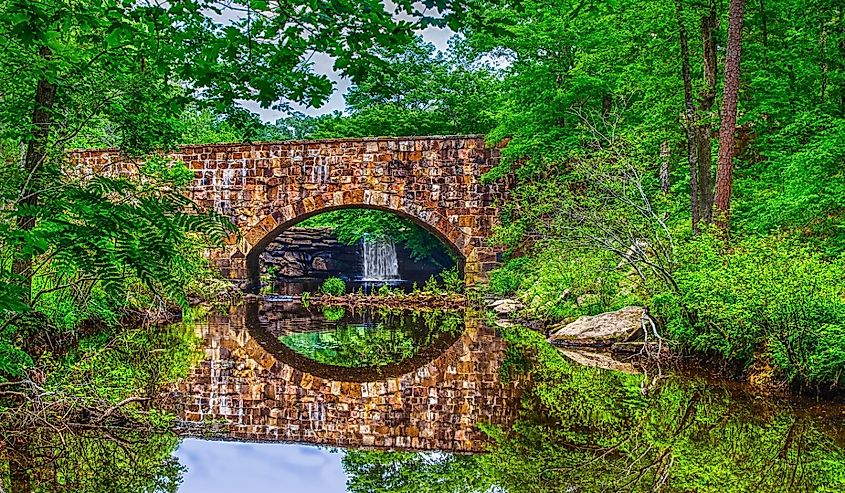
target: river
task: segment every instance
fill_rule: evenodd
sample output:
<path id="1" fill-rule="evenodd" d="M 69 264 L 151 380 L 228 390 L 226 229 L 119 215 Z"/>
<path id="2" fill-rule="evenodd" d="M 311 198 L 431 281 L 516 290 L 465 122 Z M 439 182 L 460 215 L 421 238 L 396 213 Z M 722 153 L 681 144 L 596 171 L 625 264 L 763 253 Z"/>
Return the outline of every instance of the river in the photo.
<path id="1" fill-rule="evenodd" d="M 190 334 L 197 346 L 185 376 L 165 389 L 155 404 L 177 417 L 169 434 L 94 430 L 84 445 L 49 442 L 67 457 L 37 474 L 36 491 L 168 491 L 212 493 L 256 489 L 290 492 L 395 491 L 417 492 L 744 491 L 842 491 L 845 486 L 845 407 L 830 403 L 756 396 L 735 385 L 699 378 L 620 373 L 577 366 L 528 329 L 498 326 L 481 311 L 356 310 L 267 298 L 249 301 L 176 327 Z"/>

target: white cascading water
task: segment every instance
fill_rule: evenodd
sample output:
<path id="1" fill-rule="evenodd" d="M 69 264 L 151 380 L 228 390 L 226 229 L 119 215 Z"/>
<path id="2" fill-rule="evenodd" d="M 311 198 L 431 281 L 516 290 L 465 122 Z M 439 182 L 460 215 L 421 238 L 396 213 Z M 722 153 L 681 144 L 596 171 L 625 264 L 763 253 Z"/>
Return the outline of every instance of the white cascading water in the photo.
<path id="1" fill-rule="evenodd" d="M 399 279 L 398 263 L 395 245 L 389 238 L 367 238 L 363 243 L 363 273 L 364 281 L 379 281 Z"/>

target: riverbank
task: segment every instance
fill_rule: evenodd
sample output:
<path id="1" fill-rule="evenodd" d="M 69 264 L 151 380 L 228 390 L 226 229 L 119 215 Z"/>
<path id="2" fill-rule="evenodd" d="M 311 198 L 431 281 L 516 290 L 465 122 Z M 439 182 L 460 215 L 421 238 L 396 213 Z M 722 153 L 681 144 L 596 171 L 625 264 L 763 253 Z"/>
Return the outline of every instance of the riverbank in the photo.
<path id="1" fill-rule="evenodd" d="M 325 306 L 338 306 L 348 308 L 375 308 L 398 309 L 442 309 L 451 310 L 466 309 L 468 301 L 467 297 L 461 294 L 453 293 L 409 293 L 395 292 L 388 295 L 381 295 L 377 293 L 365 294 L 359 294 L 353 293 L 337 296 L 321 294 L 307 299 L 309 303 Z"/>
<path id="2" fill-rule="evenodd" d="M 569 318 L 561 322 L 551 322 L 539 317 L 518 300 L 506 298 L 493 301 L 487 305 L 495 315 L 490 321 L 503 328 L 523 327 L 543 336 L 546 345 L 556 348 L 566 358 L 574 363 L 590 367 L 629 373 L 661 374 L 665 371 L 691 378 L 701 377 L 726 382 L 758 395 L 819 399 L 834 402 L 845 401 L 845 389 L 834 386 L 812 385 L 802 381 L 789 381 L 770 363 L 758 357 L 751 366 L 713 351 L 695 351 L 661 333 L 658 327 L 661 323 L 653 318 L 646 307 L 628 306 L 612 311 Z"/>

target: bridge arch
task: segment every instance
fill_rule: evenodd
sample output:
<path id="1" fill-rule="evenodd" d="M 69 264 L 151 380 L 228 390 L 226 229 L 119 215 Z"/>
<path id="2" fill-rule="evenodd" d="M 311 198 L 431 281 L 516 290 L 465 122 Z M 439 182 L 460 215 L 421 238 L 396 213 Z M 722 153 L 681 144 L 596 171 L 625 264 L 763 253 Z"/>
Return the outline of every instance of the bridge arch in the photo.
<path id="1" fill-rule="evenodd" d="M 487 146 L 483 136 L 385 137 L 353 139 L 193 145 L 180 147 L 166 155 L 173 161 L 181 161 L 195 174 L 185 193 L 201 207 L 228 216 L 240 230 L 221 248 L 208 249 L 207 257 L 227 277 L 238 282 L 254 280 L 258 256 L 275 234 L 312 215 L 333 209 L 358 207 L 388 210 L 408 218 L 431 232 L 462 257 L 464 277 L 469 286 L 481 280 L 498 264 L 501 248 L 486 243 L 498 219 L 498 205 L 506 196 L 510 185 L 509 180 L 487 183 L 480 178 L 499 163 L 500 148 Z M 137 164 L 116 149 L 72 151 L 69 156 L 77 171 L 88 173 L 137 174 Z"/>
<path id="2" fill-rule="evenodd" d="M 476 272 L 482 268 L 478 263 L 478 255 L 474 253 L 475 244 L 464 232 L 435 210 L 428 209 L 398 195 L 372 190 L 357 190 L 342 192 L 328 192 L 303 198 L 279 208 L 260 219 L 257 224 L 242 234 L 240 248 L 246 252 L 246 265 L 250 290 L 257 291 L 260 287 L 260 256 L 267 246 L 281 233 L 300 222 L 319 214 L 342 209 L 369 209 L 386 211 L 410 220 L 436 237 L 457 256 L 458 271 Z"/>

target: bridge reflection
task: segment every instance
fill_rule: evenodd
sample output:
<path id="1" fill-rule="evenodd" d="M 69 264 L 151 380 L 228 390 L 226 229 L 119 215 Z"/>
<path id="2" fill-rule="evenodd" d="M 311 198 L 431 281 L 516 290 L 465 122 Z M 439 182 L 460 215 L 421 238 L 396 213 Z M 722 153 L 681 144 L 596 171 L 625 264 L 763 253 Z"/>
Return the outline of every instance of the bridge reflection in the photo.
<path id="1" fill-rule="evenodd" d="M 515 418 L 522 382 L 516 380 L 502 382 L 500 372 L 505 356 L 505 342 L 477 318 L 467 316 L 463 332 L 442 332 L 408 358 L 376 367 L 354 368 L 315 361 L 281 343 L 279 338 L 320 323 L 319 314 L 308 320 L 307 312 L 288 304 L 251 303 L 234 309 L 226 315 L 211 315 L 207 321 L 197 324 L 196 329 L 204 342 L 205 359 L 191 370 L 189 378 L 178 386 L 178 397 L 185 404 L 181 411 L 184 434 L 228 440 L 298 442 L 342 447 L 475 452 L 484 450 L 486 438 L 476 425 L 486 423 L 508 427 Z"/>

